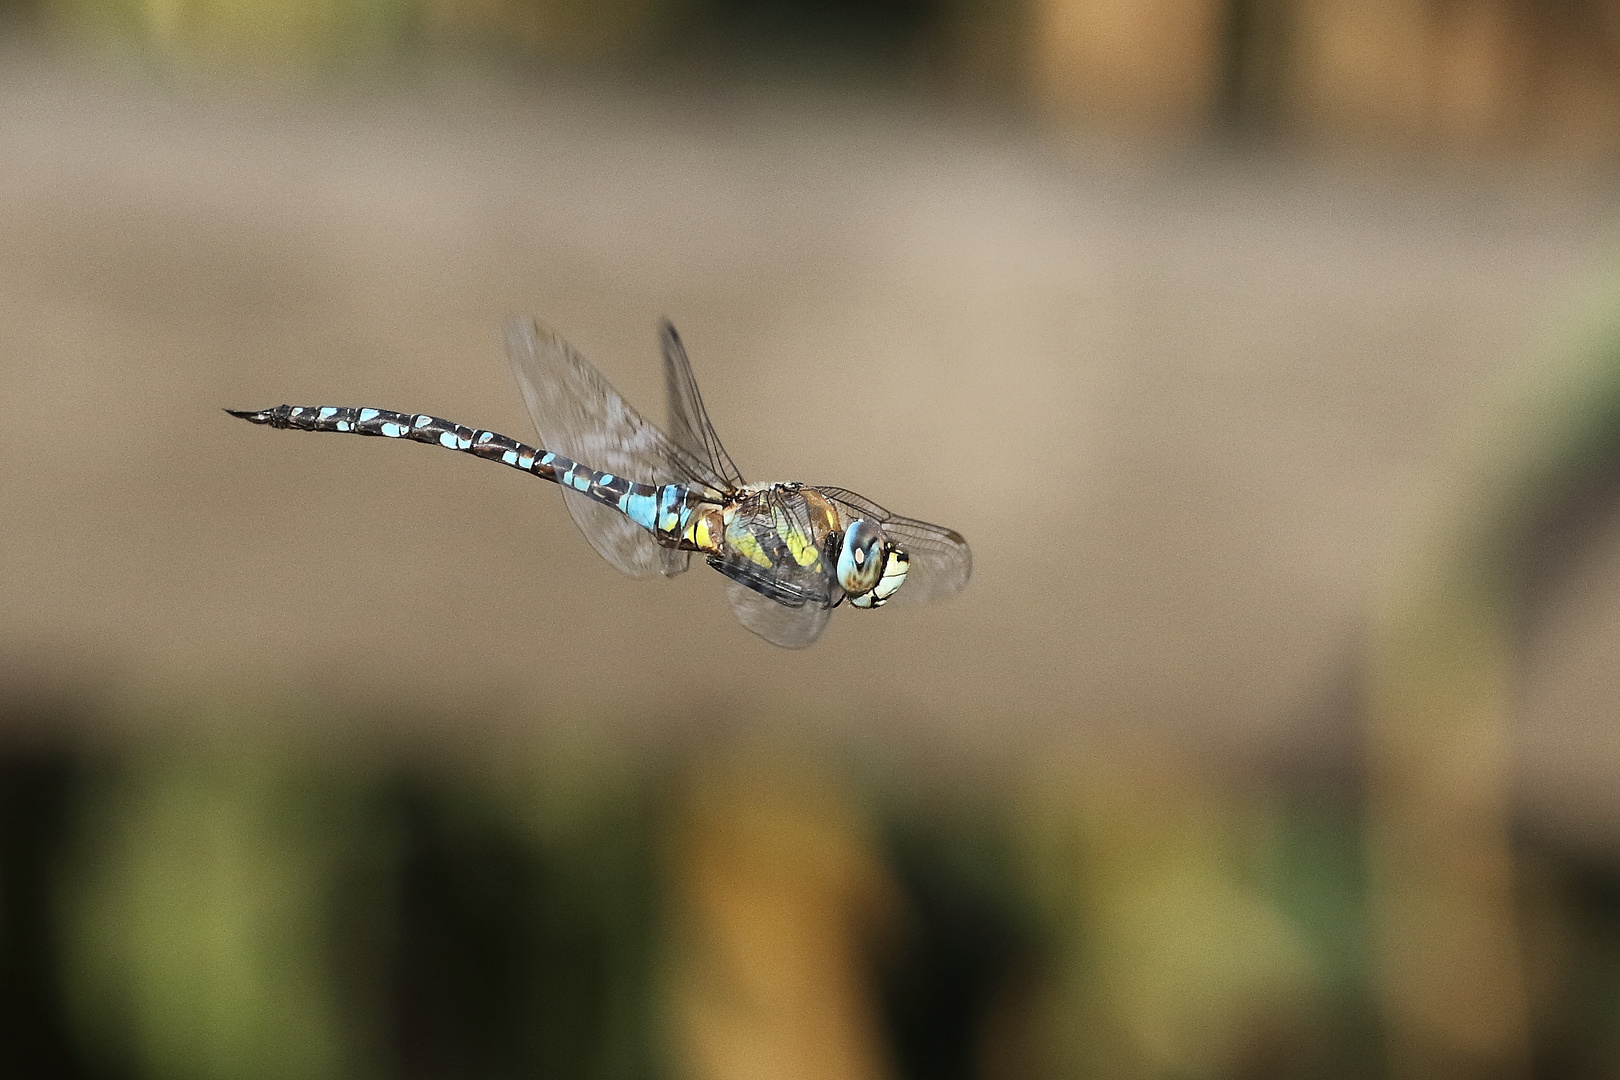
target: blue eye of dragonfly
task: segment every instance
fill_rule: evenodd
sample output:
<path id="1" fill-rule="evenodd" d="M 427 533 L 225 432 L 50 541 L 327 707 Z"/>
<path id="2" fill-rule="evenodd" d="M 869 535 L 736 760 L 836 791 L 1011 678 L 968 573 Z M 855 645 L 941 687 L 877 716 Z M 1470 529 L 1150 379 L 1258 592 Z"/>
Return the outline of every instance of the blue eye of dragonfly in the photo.
<path id="1" fill-rule="evenodd" d="M 880 527 L 873 522 L 862 519 L 852 523 L 844 534 L 836 567 L 838 583 L 845 593 L 854 596 L 868 592 L 875 587 L 882 576 L 884 535 Z"/>

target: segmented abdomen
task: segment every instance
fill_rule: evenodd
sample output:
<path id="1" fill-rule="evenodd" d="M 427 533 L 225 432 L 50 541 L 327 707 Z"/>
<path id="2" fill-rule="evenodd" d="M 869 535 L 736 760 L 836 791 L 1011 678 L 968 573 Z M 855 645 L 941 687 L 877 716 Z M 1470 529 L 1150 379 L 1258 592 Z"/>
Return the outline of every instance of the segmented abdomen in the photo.
<path id="1" fill-rule="evenodd" d="M 671 546 L 693 547 L 683 537 L 699 499 L 681 485 L 647 485 L 595 470 L 558 454 L 520 442 L 492 431 L 472 428 L 426 414 L 409 414 L 368 407 L 320 406 L 283 406 L 257 411 L 226 410 L 250 422 L 280 428 L 386 437 L 435 444 L 505 464 L 570 488 L 618 510 Z"/>

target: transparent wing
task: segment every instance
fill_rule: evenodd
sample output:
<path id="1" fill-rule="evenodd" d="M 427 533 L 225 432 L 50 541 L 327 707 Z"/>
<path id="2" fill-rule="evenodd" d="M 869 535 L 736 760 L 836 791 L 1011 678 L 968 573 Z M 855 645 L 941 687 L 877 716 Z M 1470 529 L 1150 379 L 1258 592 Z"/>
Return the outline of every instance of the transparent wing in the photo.
<path id="1" fill-rule="evenodd" d="M 736 581 L 727 583 L 727 598 L 733 612 L 740 623 L 749 630 L 776 645 L 792 649 L 804 648 L 812 644 L 821 636 L 831 618 L 831 609 L 818 603 L 807 603 L 797 607 L 786 606 Z"/>
<path id="2" fill-rule="evenodd" d="M 890 602 L 915 604 L 926 603 L 958 592 L 967 584 L 972 572 L 971 548 L 959 533 L 945 527 L 893 514 L 865 497 L 841 488 L 817 487 L 818 491 L 839 506 L 841 513 L 878 520 L 888 535 L 906 551 L 911 561 L 906 581 Z"/>
<path id="3" fill-rule="evenodd" d="M 853 510 L 855 517 L 887 521 L 895 516 L 885 508 L 871 500 L 847 489 L 817 486 L 815 489 L 834 502 L 840 504 L 842 509 Z"/>
<path id="4" fill-rule="evenodd" d="M 613 389 L 606 379 L 568 344 L 536 320 L 522 317 L 507 324 L 507 352 L 543 447 L 594 469 L 646 484 L 680 483 L 714 495 L 726 490 L 725 480 L 646 420 Z M 634 577 L 679 573 L 687 568 L 689 555 L 659 546 L 653 536 L 622 514 L 573 490 L 562 492 L 571 515 L 594 548 L 619 570 Z"/>
<path id="5" fill-rule="evenodd" d="M 923 604 L 957 593 L 965 587 L 971 577 L 972 567 L 971 549 L 965 539 L 954 530 L 918 520 L 896 516 L 882 523 L 885 532 L 907 552 L 911 561 L 905 584 L 893 597 L 893 603 Z"/>
<path id="6" fill-rule="evenodd" d="M 734 489 L 744 485 L 743 477 L 718 437 L 707 414 L 685 348 L 672 324 L 666 319 L 659 328 L 664 362 L 669 415 L 669 432 L 676 442 L 692 456 L 705 463 Z"/>

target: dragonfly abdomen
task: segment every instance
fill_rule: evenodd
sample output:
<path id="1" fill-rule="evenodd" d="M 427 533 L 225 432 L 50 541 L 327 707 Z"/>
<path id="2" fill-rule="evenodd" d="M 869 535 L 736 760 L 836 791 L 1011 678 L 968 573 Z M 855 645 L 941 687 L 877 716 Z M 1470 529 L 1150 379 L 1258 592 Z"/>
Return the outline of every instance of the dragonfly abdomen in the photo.
<path id="1" fill-rule="evenodd" d="M 437 445 L 497 461 L 561 484 L 562 473 L 576 468 L 574 462 L 491 431 L 472 428 L 425 414 L 410 414 L 368 407 L 322 406 L 281 406 L 259 411 L 227 410 L 231 415 L 276 428 L 364 435 L 401 439 Z"/>
<path id="2" fill-rule="evenodd" d="M 402 439 L 446 447 L 519 469 L 573 490 L 622 512 L 633 521 L 657 535 L 661 541 L 676 546 L 691 516 L 691 500 L 685 487 L 672 484 L 652 486 L 596 470 L 561 455 L 523 443 L 493 431 L 472 428 L 426 414 L 410 414 L 368 407 L 322 406 L 281 406 L 259 411 L 225 410 L 252 423 L 278 428 L 351 434 Z"/>

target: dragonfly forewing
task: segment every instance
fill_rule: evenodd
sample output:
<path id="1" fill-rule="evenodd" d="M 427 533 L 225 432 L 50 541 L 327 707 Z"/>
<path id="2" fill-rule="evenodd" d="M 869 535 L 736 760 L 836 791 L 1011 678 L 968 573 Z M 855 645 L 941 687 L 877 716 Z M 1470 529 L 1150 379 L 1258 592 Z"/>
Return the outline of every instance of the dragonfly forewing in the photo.
<path id="1" fill-rule="evenodd" d="M 537 320 L 525 318 L 510 321 L 507 336 L 508 355 L 543 446 L 603 472 L 655 486 L 676 483 L 721 495 L 725 482 L 639 414 L 586 359 Z M 564 489 L 563 496 L 573 519 L 595 549 L 620 571 L 635 577 L 678 574 L 688 568 L 689 554 L 659 544 L 655 536 L 623 515 L 576 492 Z"/>
<path id="2" fill-rule="evenodd" d="M 676 330 L 667 319 L 660 324 L 660 340 L 664 361 L 669 418 L 669 434 L 692 456 L 705 464 L 733 490 L 742 488 L 746 481 L 720 440 L 707 413 L 687 353 Z"/>

